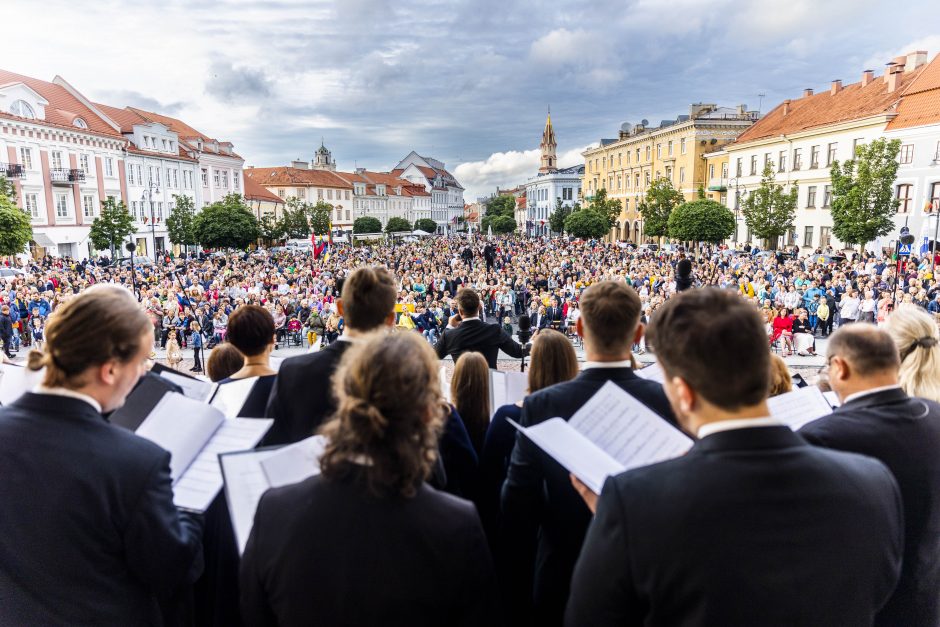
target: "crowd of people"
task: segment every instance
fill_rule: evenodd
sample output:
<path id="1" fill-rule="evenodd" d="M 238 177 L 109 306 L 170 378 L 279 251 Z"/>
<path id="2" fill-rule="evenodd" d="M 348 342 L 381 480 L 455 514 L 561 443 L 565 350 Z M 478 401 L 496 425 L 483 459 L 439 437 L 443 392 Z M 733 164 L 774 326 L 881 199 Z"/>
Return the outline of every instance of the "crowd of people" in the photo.
<path id="1" fill-rule="evenodd" d="M 31 353 L 30 367 L 45 369 L 42 385 L 0 412 L 0 622 L 12 624 L 383 625 L 937 625 L 940 620 L 940 339 L 936 318 L 939 287 L 927 259 L 896 266 L 874 255 L 851 259 L 708 249 L 661 255 L 609 243 L 503 238 L 487 241 L 434 238 L 418 243 L 335 249 L 315 259 L 302 253 L 212 256 L 131 270 L 94 262 L 43 260 L 11 282 L 1 301 L 18 313 L 19 335 L 0 333 L 9 349 L 32 344 L 21 331 L 38 319 L 45 330 L 43 350 Z M 261 445 L 281 447 L 320 432 L 327 442 L 319 473 L 299 483 L 269 490 L 261 499 L 243 557 L 234 546 L 224 494 L 201 517 L 173 508 L 169 454 L 106 420 L 134 389 L 157 350 L 177 336 L 181 351 L 213 346 L 205 367 L 219 384 L 258 377 L 239 415 L 274 420 Z M 597 495 L 517 429 L 575 415 L 603 386 L 613 383 L 662 421 L 692 438 L 692 449 L 682 457 L 610 477 Z M 767 398 L 790 389 L 785 352 L 812 352 L 817 334 L 830 337 L 818 384 L 834 391 L 841 404 L 833 413 L 794 432 L 770 416 Z M 491 407 L 490 376 L 500 353 L 530 359 L 524 401 Z M 634 351 L 652 351 L 664 374 L 662 384 L 636 375 Z M 325 346 L 270 366 L 272 353 L 291 341 Z M 453 378 L 443 390 L 439 359 L 454 359 Z M 572 338 L 584 353 L 579 365 Z"/>

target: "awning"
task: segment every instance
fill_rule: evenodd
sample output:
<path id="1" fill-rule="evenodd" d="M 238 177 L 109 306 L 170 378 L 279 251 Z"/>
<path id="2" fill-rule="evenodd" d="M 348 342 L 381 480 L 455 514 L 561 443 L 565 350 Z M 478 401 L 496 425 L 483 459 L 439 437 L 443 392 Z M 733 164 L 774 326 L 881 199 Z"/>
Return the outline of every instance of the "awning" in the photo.
<path id="1" fill-rule="evenodd" d="M 33 240 L 35 244 L 43 248 L 48 248 L 56 246 L 55 242 L 47 235 L 44 233 L 40 233 L 34 232 L 33 236 Z"/>

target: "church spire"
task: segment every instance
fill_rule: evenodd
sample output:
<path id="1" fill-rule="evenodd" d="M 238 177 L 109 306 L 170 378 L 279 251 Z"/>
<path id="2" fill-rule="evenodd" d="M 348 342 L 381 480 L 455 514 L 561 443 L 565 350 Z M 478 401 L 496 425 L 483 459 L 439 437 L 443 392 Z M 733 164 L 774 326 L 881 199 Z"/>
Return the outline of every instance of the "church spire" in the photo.
<path id="1" fill-rule="evenodd" d="M 557 161 L 556 154 L 557 144 L 554 131 L 551 120 L 550 107 L 549 108 L 547 118 L 540 147 L 541 155 L 539 173 L 549 173 L 557 171 Z"/>

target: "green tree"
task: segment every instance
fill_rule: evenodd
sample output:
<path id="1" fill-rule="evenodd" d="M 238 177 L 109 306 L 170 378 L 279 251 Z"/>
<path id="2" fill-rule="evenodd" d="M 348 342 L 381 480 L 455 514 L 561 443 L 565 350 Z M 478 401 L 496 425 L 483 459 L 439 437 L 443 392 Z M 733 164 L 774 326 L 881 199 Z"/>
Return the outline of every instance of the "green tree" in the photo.
<path id="1" fill-rule="evenodd" d="M 734 215 L 732 211 L 717 201 L 706 199 L 699 199 L 683 203 L 677 206 L 671 213 L 668 220 L 668 236 L 684 241 L 717 243 L 730 237 L 734 230 Z"/>
<path id="2" fill-rule="evenodd" d="M 429 218 L 423 218 L 416 221 L 414 226 L 416 230 L 420 230 L 429 233 L 435 233 L 437 229 L 437 223 L 433 220 Z"/>
<path id="3" fill-rule="evenodd" d="M 330 229 L 333 206 L 322 200 L 318 200 L 316 204 L 312 206 L 308 206 L 309 220 L 311 231 L 318 236 L 328 236 Z"/>
<path id="4" fill-rule="evenodd" d="M 0 176 L 0 196 L 6 196 L 9 200 L 15 204 L 17 197 L 16 188 L 13 182 L 9 180 L 4 176 Z"/>
<path id="5" fill-rule="evenodd" d="M 573 211 L 572 207 L 564 205 L 561 199 L 556 199 L 556 203 L 555 210 L 549 215 L 549 223 L 551 231 L 563 234 L 565 221 L 567 218 Z"/>
<path id="6" fill-rule="evenodd" d="M 486 202 L 485 215 L 493 217 L 498 216 L 505 216 L 514 217 L 516 202 L 515 196 L 510 195 L 501 195 L 491 198 Z"/>
<path id="7" fill-rule="evenodd" d="M 226 195 L 222 200 L 205 207 L 194 219 L 194 232 L 198 241 L 205 246 L 213 248 L 232 248 L 241 249 L 246 247 L 257 240 L 260 234 L 258 221 L 244 202 L 241 195 L 234 193 Z"/>
<path id="8" fill-rule="evenodd" d="M 282 220 L 277 220 L 273 214 L 264 214 L 259 223 L 259 230 L 262 238 L 269 243 L 277 242 L 285 236 L 284 223 Z"/>
<path id="9" fill-rule="evenodd" d="M 166 227 L 169 240 L 174 244 L 182 246 L 191 246 L 197 243 L 193 227 L 195 211 L 194 201 L 187 195 L 173 195 L 174 205 L 166 219 Z"/>
<path id="10" fill-rule="evenodd" d="M 761 184 L 743 200 L 742 211 L 746 224 L 754 235 L 767 241 L 770 250 L 776 250 L 778 238 L 791 230 L 795 219 L 798 191 L 797 181 L 793 182 L 789 191 L 785 192 L 783 186 L 776 183 L 773 162 L 768 161 L 763 169 Z"/>
<path id="11" fill-rule="evenodd" d="M 572 212 L 565 221 L 564 226 L 564 230 L 572 236 L 583 239 L 588 239 L 599 238 L 608 234 L 610 229 L 607 217 L 590 208 L 584 208 L 580 210 Z"/>
<path id="12" fill-rule="evenodd" d="M 308 220 L 309 206 L 296 198 L 292 198 L 287 201 L 283 214 L 281 222 L 281 228 L 288 238 L 293 239 L 309 238 L 310 234 L 310 228 Z"/>
<path id="13" fill-rule="evenodd" d="M 24 252 L 32 237 L 31 217 L 15 204 L 15 187 L 12 194 L 8 193 L 12 185 L 8 187 L 6 179 L 0 178 L 0 255 L 13 255 Z"/>
<path id="14" fill-rule="evenodd" d="M 377 233 L 383 232 L 380 220 L 374 217 L 365 216 L 355 219 L 353 226 L 353 230 L 354 234 Z"/>
<path id="15" fill-rule="evenodd" d="M 882 138 L 856 147 L 855 158 L 841 163 L 834 161 L 831 167 L 832 192 L 831 211 L 833 222 L 833 233 L 839 240 L 851 244 L 859 244 L 863 253 L 865 244 L 880 236 L 890 233 L 895 228 L 893 219 L 900 201 L 894 198 L 893 187 L 899 165 L 897 158 L 900 150 L 900 140 L 887 140 Z"/>
<path id="16" fill-rule="evenodd" d="M 589 209 L 604 217 L 607 221 L 608 225 L 608 231 L 615 226 L 621 213 L 622 207 L 621 202 L 616 199 L 607 199 L 607 190 L 603 188 L 596 192 L 587 207 Z"/>
<path id="17" fill-rule="evenodd" d="M 120 248 L 124 240 L 135 231 L 133 218 L 124 203 L 116 201 L 110 197 L 102 202 L 100 214 L 94 220 L 90 228 L 89 237 L 94 247 L 99 250 L 111 249 L 112 259 L 115 255 L 115 248 Z"/>
<path id="18" fill-rule="evenodd" d="M 407 219 L 399 217 L 391 217 L 387 223 L 385 229 L 385 233 L 412 232 L 412 225 Z"/>
<path id="19" fill-rule="evenodd" d="M 637 208 L 643 217 L 645 234 L 650 237 L 665 237 L 668 232 L 668 222 L 671 212 L 680 204 L 684 202 L 684 197 L 681 192 L 675 189 L 669 179 L 664 177 L 659 177 L 652 182 L 646 196 Z"/>
<path id="20" fill-rule="evenodd" d="M 506 215 L 497 215 L 493 216 L 485 216 L 481 221 L 481 230 L 486 233 L 491 226 L 494 233 L 512 233 L 517 227 L 515 220 L 512 216 Z"/>

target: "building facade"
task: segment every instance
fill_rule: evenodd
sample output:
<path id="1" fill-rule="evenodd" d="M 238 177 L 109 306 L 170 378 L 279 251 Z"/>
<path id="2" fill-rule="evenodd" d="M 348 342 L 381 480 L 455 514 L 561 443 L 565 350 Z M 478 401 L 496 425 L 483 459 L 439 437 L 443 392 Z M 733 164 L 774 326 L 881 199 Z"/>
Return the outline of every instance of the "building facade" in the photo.
<path id="1" fill-rule="evenodd" d="M 549 235 L 550 231 L 549 218 L 559 205 L 571 207 L 581 199 L 581 180 L 584 173 L 584 165 L 563 168 L 559 168 L 557 160 L 557 142 L 551 119 L 550 113 L 547 117 L 540 145 L 540 166 L 538 174 L 523 185 L 523 199 L 522 208 L 517 201 L 517 226 L 521 232 L 531 236 Z"/>
<path id="2" fill-rule="evenodd" d="M 424 157 L 412 151 L 394 167 L 390 174 L 424 186 L 427 192 L 431 194 L 431 217 L 438 225 L 438 233 L 445 233 L 456 228 L 459 219 L 463 214 L 464 200 L 463 195 L 464 189 L 446 168 L 444 163 L 429 157 Z"/>

